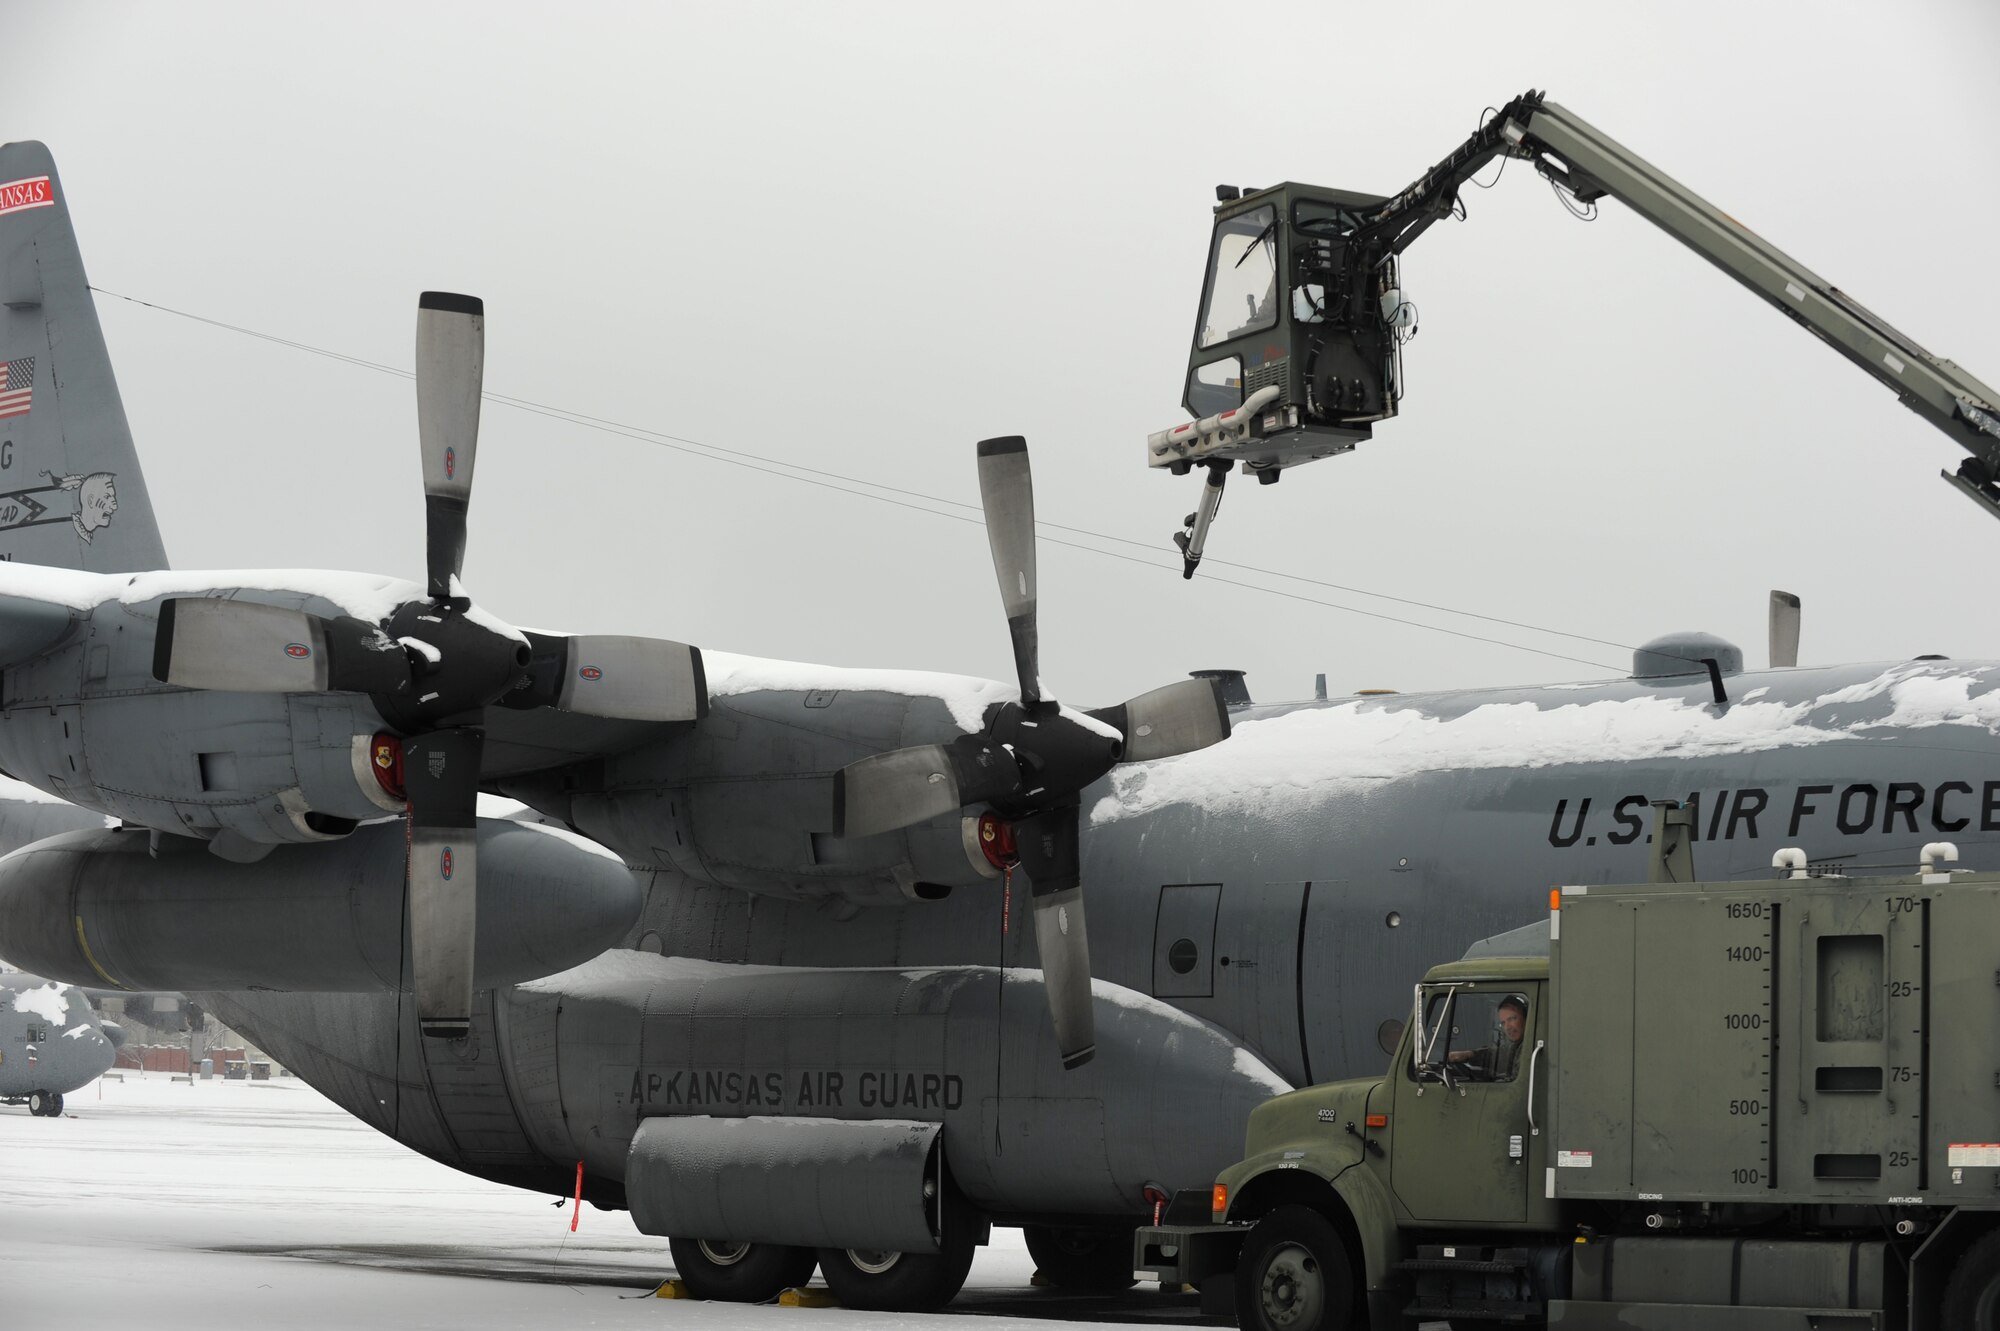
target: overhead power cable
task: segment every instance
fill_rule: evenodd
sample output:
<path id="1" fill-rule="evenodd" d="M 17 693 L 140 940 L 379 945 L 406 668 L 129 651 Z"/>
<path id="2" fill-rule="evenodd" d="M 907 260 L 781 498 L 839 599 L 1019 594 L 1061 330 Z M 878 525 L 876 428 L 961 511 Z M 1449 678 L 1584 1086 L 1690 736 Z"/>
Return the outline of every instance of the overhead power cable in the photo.
<path id="1" fill-rule="evenodd" d="M 977 526 L 985 525 L 979 505 L 732 448 L 488 390 L 484 400 L 536 415 L 770 475 Z M 1277 578 L 1435 612 L 1629 652 L 1629 644 L 1319 579 L 1307 575 L 1210 557 L 1205 563 L 1260 576 Z M 1621 671 L 1621 666 L 1240 580 L 1210 576 L 1205 581 L 1606 670 Z M 414 371 L 93 286 L 97 294 L 272 344 L 407 380 L 414 378 Z M 1038 527 L 1139 549 L 1175 562 L 1164 562 L 1052 536 L 1042 538 L 1053 544 L 1180 575 L 1177 552 L 1163 550 L 1153 543 L 1038 518 Z"/>

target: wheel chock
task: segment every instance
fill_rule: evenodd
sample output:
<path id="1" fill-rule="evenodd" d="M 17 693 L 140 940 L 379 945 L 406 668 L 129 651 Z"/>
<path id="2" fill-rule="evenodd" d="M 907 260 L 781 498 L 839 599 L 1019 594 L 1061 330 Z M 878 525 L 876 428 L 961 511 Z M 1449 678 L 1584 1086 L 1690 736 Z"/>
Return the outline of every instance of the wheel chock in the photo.
<path id="1" fill-rule="evenodd" d="M 664 1299 L 687 1299 L 693 1297 L 688 1290 L 684 1282 L 678 1279 L 671 1279 L 661 1283 L 653 1293 L 653 1297 Z"/>
<path id="2" fill-rule="evenodd" d="M 778 1305 L 785 1307 L 823 1308 L 838 1307 L 838 1303 L 827 1289 L 807 1286 L 789 1288 L 781 1292 L 778 1298 Z"/>
<path id="3" fill-rule="evenodd" d="M 1052 1288 L 1052 1283 L 1038 1268 L 1032 1274 L 1029 1282 L 1031 1287 L 1039 1289 Z"/>

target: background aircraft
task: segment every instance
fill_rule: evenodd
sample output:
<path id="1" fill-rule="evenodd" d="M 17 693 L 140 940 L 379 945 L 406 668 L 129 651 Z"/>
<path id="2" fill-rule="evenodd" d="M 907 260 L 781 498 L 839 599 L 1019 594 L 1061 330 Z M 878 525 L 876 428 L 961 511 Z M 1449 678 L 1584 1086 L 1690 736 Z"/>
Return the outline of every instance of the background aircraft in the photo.
<path id="1" fill-rule="evenodd" d="M 0 1104 L 27 1105 L 34 1116 L 61 1117 L 65 1095 L 90 1083 L 112 1066 L 122 1034 L 114 1038 L 115 1027 L 105 1027 L 76 988 L 26 973 L 0 973 Z"/>
<path id="2" fill-rule="evenodd" d="M 1943 833 L 1962 841 L 1972 864 L 2000 828 L 1989 666 L 1929 661 L 1743 674 L 1740 654 L 1710 642 L 1728 693 L 1719 701 L 1671 640 L 1637 656 L 1632 680 L 1236 709 L 1228 743 L 1111 769 L 1146 737 L 1146 705 L 1089 714 L 1026 708 L 1006 685 L 961 677 L 861 671 L 704 654 L 699 714 L 670 722 L 488 706 L 481 781 L 584 833 L 644 876 L 645 902 L 618 906 L 625 870 L 573 843 L 524 828 L 479 829 L 481 922 L 503 950 L 577 908 L 630 945 L 561 974 L 549 955 L 471 953 L 476 993 L 463 1039 L 422 1039 L 421 948 L 400 936 L 401 832 L 362 825 L 358 801 L 314 822 L 317 790 L 359 800 L 376 780 L 376 701 L 315 676 L 269 694 L 159 686 L 189 660 L 318 660 L 373 640 L 338 617 L 395 625 L 413 592 L 305 584 L 295 575 L 82 575 L 14 566 L 10 614 L 45 635 L 7 671 L 8 762 L 135 825 L 58 837 L 0 862 L 0 946 L 26 965 L 186 990 L 341 1103 L 430 1155 L 499 1179 L 560 1192 L 582 1162 L 591 1196 L 632 1206 L 643 1227 L 673 1237 L 681 1271 L 709 1293 L 758 1298 L 814 1260 L 854 1306 L 921 1306 L 950 1296 L 985 1223 L 1028 1225 L 1045 1264 L 1077 1283 L 1125 1277 L 1125 1230 L 1158 1198 L 1203 1184 L 1238 1147 L 1247 1109 L 1277 1088 L 1369 1068 L 1423 965 L 1541 911 L 1549 883 L 1631 878 L 1643 869 L 1645 800 L 1670 794 L 1700 801 L 1703 874 L 1755 872 L 1788 843 L 1830 863 L 1886 862 Z M 137 472 L 77 270 L 54 281 L 37 231 L 32 299 L 10 300 L 7 316 L 86 370 L 32 381 L 36 412 L 82 410 L 93 427 L 16 435 L 16 458 L 57 475 Z M 987 803 L 1044 841 L 1041 862 L 1091 885 L 1090 1002 L 1070 1008 L 1043 976 L 1053 935 L 1082 956 L 1081 898 L 1042 901 L 1034 943 L 1015 909 L 1047 882 L 1013 882 Z M 988 479 L 989 523 L 1023 694 L 1038 682 L 1024 479 Z M 155 531 L 135 485 L 105 523 L 49 524 L 25 538 L 89 559 L 119 522 Z M 350 928 L 271 931 L 296 888 Z M 111 462 L 36 454 L 55 445 L 113 449 Z M 759 1190 L 773 1157 L 792 1166 L 783 1196 Z M 187 605 L 279 606 L 210 620 Z M 1159 713 L 1176 734 L 1197 710 L 1173 703 Z M 166 924 L 220 938 L 198 951 Z M 795 1204 L 809 1178 L 823 1205 Z M 371 924 L 356 901 L 390 904 Z"/>

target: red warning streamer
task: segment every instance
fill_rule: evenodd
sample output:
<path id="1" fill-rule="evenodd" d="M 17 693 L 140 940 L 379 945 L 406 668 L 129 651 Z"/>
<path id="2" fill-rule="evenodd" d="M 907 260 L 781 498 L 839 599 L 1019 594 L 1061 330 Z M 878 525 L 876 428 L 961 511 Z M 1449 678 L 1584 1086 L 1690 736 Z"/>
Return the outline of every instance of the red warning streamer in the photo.
<path id="1" fill-rule="evenodd" d="M 580 1206 L 584 1175 L 584 1161 L 578 1160 L 577 1165 L 575 1196 L 570 1227 L 572 1233 L 576 1232 L 580 1216 Z"/>

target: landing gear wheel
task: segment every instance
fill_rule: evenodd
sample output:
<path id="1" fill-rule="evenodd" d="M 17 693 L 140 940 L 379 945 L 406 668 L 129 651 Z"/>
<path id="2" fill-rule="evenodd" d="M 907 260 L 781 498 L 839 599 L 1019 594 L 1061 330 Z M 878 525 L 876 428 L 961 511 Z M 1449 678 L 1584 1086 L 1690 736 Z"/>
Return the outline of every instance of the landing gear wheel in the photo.
<path id="1" fill-rule="evenodd" d="M 1351 1263 L 1346 1248 L 1332 1224 L 1317 1212 L 1302 1206 L 1285 1206 L 1258 1220 L 1246 1241 L 1238 1269 L 1237 1296 L 1239 1325 L 1246 1331 L 1346 1331 L 1362 1324 L 1356 1315 L 1356 1291 Z"/>
<path id="2" fill-rule="evenodd" d="M 1985 1235 L 1971 1245 L 1955 1264 L 1945 1288 L 1940 1324 L 1958 1331 L 2000 1331 L 2000 1230 Z"/>
<path id="3" fill-rule="evenodd" d="M 903 1253 L 852 1249 L 822 1249 L 819 1254 L 820 1270 L 832 1294 L 843 1307 L 854 1310 L 897 1312 L 935 1311 L 950 1302 L 963 1286 L 971 1265 L 975 1247 L 968 1228 L 958 1239 L 948 1232 L 944 1249 L 936 1254 Z"/>
<path id="4" fill-rule="evenodd" d="M 63 1097 L 59 1094 L 53 1094 L 41 1091 L 34 1091 L 29 1098 L 29 1105 L 32 1116 L 60 1117 L 63 1107 Z"/>
<path id="5" fill-rule="evenodd" d="M 1104 1228 L 1030 1225 L 1022 1228 L 1026 1246 L 1040 1273 L 1056 1288 L 1073 1291 L 1111 1291 L 1127 1289 L 1136 1284 L 1131 1267 L 1133 1235 L 1130 1228 Z"/>
<path id="6" fill-rule="evenodd" d="M 705 1300 L 756 1303 L 771 1301 L 786 1289 L 807 1284 L 818 1260 L 813 1250 L 801 1247 L 716 1240 L 702 1240 L 670 1236 L 669 1243 L 678 1274 L 692 1296 Z"/>

